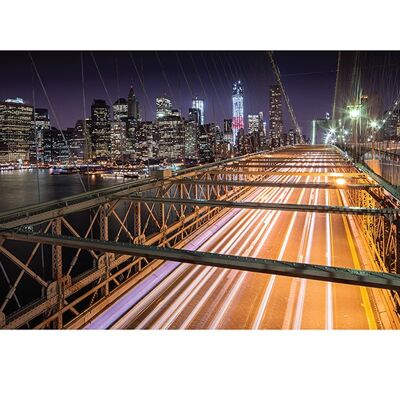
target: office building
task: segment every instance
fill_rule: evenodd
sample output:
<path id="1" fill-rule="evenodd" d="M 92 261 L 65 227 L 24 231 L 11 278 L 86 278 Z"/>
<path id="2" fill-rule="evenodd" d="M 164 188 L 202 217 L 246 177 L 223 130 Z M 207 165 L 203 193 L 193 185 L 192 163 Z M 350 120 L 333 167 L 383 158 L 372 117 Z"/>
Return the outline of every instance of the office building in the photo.
<path id="1" fill-rule="evenodd" d="M 243 92 L 244 94 L 242 82 L 238 81 L 233 84 L 232 99 L 233 112 L 232 123 L 233 139 L 236 146 L 237 141 L 237 137 L 240 130 L 244 130 L 244 119 L 243 96 Z"/>
<path id="2" fill-rule="evenodd" d="M 157 122 L 159 137 L 159 151 L 158 156 L 159 158 L 168 162 L 180 162 L 184 160 L 185 154 L 185 131 L 184 122 L 182 118 L 178 116 L 172 116 L 170 114 L 164 117 L 159 117 Z"/>
<path id="3" fill-rule="evenodd" d="M 151 121 L 141 121 L 137 127 L 134 133 L 133 142 L 133 157 L 134 161 L 138 164 L 143 163 L 147 163 L 151 160 L 157 157 L 158 153 L 158 141 L 156 144 L 157 137 L 157 133 L 158 128 L 156 124 Z"/>
<path id="4" fill-rule="evenodd" d="M 110 111 L 109 107 L 104 100 L 95 99 L 91 107 L 91 137 L 93 145 L 93 156 L 97 159 L 102 160 L 106 160 L 110 158 L 111 146 L 111 128 Z"/>
<path id="5" fill-rule="evenodd" d="M 204 104 L 204 100 L 203 100 L 196 97 L 192 100 L 192 108 L 195 109 L 199 110 L 200 120 L 199 124 L 204 125 L 205 123 L 205 115 Z"/>
<path id="6" fill-rule="evenodd" d="M 113 121 L 116 122 L 126 122 L 128 118 L 128 104 L 127 100 L 123 98 L 119 98 L 114 102 L 113 107 Z"/>
<path id="7" fill-rule="evenodd" d="M 127 110 L 128 118 L 137 122 L 140 121 L 140 116 L 139 103 L 134 92 L 133 87 L 132 85 L 128 94 Z"/>
<path id="8" fill-rule="evenodd" d="M 200 109 L 196 108 L 189 108 L 188 119 L 189 121 L 193 121 L 194 122 L 198 125 L 201 125 L 201 113 Z"/>
<path id="9" fill-rule="evenodd" d="M 197 141 L 199 134 L 199 124 L 193 120 L 185 121 L 184 127 L 185 129 L 184 135 L 185 139 L 184 152 L 185 150 L 185 159 L 190 160 L 196 160 L 198 157 L 198 148 Z"/>
<path id="10" fill-rule="evenodd" d="M 8 99 L 0 103 L 0 162 L 21 162 L 29 160 L 29 137 L 32 129 L 33 107 L 27 104 L 20 98 Z"/>
<path id="11" fill-rule="evenodd" d="M 126 122 L 120 121 L 111 122 L 110 144 L 111 146 L 111 160 L 117 163 L 122 162 L 124 158 L 124 154 L 126 153 L 127 149 L 126 126 Z"/>
<path id="12" fill-rule="evenodd" d="M 32 124 L 32 128 L 29 134 L 29 158 L 32 163 L 43 162 L 43 138 L 44 132 L 50 130 L 50 120 L 48 110 L 43 108 L 36 108 L 33 115 Z"/>
<path id="13" fill-rule="evenodd" d="M 282 96 L 281 89 L 279 85 L 271 85 L 269 92 L 269 126 L 270 140 L 270 144 L 273 148 L 280 146 L 281 135 L 283 134 L 283 123 L 282 100 Z"/>
<path id="14" fill-rule="evenodd" d="M 170 99 L 166 96 L 156 97 L 156 119 L 158 120 L 165 117 L 169 116 L 171 113 L 172 103 Z"/>

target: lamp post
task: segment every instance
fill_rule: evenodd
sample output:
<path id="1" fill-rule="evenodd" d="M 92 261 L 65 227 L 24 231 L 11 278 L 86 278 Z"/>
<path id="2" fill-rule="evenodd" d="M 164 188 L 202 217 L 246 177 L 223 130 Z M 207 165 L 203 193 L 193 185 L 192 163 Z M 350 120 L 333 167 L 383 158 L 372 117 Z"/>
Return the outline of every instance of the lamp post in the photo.
<path id="1" fill-rule="evenodd" d="M 361 126 L 361 119 L 362 113 L 361 104 L 354 104 L 356 105 L 352 105 L 348 106 L 349 112 L 349 116 L 352 121 L 352 126 L 353 140 L 355 147 L 355 159 L 358 163 L 359 159 L 358 143 L 359 137 L 359 129 Z"/>

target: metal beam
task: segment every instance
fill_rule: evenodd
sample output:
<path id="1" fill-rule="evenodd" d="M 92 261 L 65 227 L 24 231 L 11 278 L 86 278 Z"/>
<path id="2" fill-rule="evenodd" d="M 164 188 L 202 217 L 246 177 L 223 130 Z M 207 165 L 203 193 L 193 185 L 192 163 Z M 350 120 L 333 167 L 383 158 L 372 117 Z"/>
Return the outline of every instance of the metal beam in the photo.
<path id="1" fill-rule="evenodd" d="M 316 280 L 394 290 L 400 290 L 400 275 L 380 272 L 376 272 L 337 267 L 324 266 L 247 257 L 235 256 L 221 254 L 151 246 L 77 238 L 66 236 L 54 236 L 46 234 L 19 234 L 17 240 L 33 242 L 39 241 L 45 244 L 76 248 L 91 249 L 108 253 L 122 254 L 145 257 L 155 259 L 170 260 L 185 263 L 205 265 L 252 272 L 272 274 Z"/>
<path id="2" fill-rule="evenodd" d="M 234 166 L 237 167 L 244 167 L 261 168 L 265 167 L 280 168 L 332 168 L 343 168 L 354 169 L 354 166 L 349 164 L 334 164 L 330 165 L 314 164 L 316 165 L 311 164 L 299 165 L 301 164 L 273 163 L 235 163 Z"/>
<path id="3" fill-rule="evenodd" d="M 360 164 L 357 164 L 357 168 L 361 169 L 366 174 L 370 176 L 383 188 L 393 196 L 396 200 L 400 202 L 400 194 L 398 190 L 392 185 L 381 177 L 375 173 L 369 168 L 364 165 Z"/>
<path id="4" fill-rule="evenodd" d="M 252 158 L 250 162 L 274 161 L 288 162 L 302 162 L 306 161 L 315 162 L 327 162 L 346 161 L 345 157 L 340 156 L 336 157 L 318 158 L 296 157 L 271 157 L 267 154 L 263 157 L 256 157 Z"/>
<path id="5" fill-rule="evenodd" d="M 254 181 L 228 180 L 213 180 L 191 179 L 182 179 L 176 182 L 178 183 L 187 184 L 214 185 L 239 186 L 262 187 L 280 187 L 295 188 L 318 189 L 345 189 L 364 190 L 381 187 L 379 185 L 369 184 L 352 184 L 338 185 L 334 183 L 327 183 L 285 182 Z"/>
<path id="6" fill-rule="evenodd" d="M 324 176 L 337 178 L 338 177 L 344 177 L 365 178 L 365 174 L 358 172 L 350 172 L 352 173 L 344 172 L 309 172 L 287 171 L 242 171 L 235 169 L 230 170 L 228 169 L 221 170 L 212 170 L 207 172 L 208 174 L 217 175 L 221 174 L 240 175 L 252 175 L 275 176 L 319 176 L 323 177 Z"/>
<path id="7" fill-rule="evenodd" d="M 388 208 L 368 208 L 354 207 L 332 206 L 300 204 L 276 203 L 248 202 L 195 199 L 171 198 L 143 197 L 135 197 L 131 196 L 126 199 L 139 202 L 157 203 L 182 204 L 197 206 L 196 205 L 202 206 L 228 208 L 256 209 L 265 210 L 291 211 L 302 212 L 330 213 L 341 214 L 364 215 L 396 215 L 400 214 L 400 209 Z"/>

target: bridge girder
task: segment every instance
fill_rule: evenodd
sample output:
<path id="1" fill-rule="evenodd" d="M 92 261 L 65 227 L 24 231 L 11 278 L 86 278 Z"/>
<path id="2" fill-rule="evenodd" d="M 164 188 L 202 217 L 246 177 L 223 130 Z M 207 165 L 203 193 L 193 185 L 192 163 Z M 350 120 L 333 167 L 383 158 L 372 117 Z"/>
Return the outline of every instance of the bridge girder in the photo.
<path id="1" fill-rule="evenodd" d="M 68 236 L 59 236 L 48 234 L 33 234 L 11 233 L 11 237 L 18 240 L 36 243 L 43 243 L 54 246 L 59 246 L 99 251 L 107 253 L 121 254 L 156 259 L 176 261 L 183 263 L 198 264 L 246 271 L 280 275 L 333 282 L 392 290 L 400 290 L 400 275 L 387 273 L 328 266 L 255 258 L 180 249 L 124 243 L 119 243 L 101 240 L 79 238 Z M 2 234 L 7 237 L 10 233 Z"/>

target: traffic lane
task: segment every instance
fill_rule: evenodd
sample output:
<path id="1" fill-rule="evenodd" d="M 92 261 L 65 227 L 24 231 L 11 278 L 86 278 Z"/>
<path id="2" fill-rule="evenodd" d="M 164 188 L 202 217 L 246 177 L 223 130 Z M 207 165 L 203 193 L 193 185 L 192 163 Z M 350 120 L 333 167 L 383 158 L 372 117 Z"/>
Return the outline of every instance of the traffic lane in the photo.
<path id="1" fill-rule="evenodd" d="M 218 247 L 222 247 L 228 242 L 237 237 L 245 225 L 248 224 L 248 220 L 251 219 L 254 214 L 258 214 L 256 210 L 244 210 L 239 213 L 223 228 L 206 243 L 201 249 L 208 251 L 219 250 Z M 267 190 L 263 190 L 258 199 L 265 199 L 271 196 L 276 196 L 283 189 L 270 188 L 265 189 Z M 191 266 L 191 270 L 196 269 L 200 273 L 199 267 L 195 267 Z M 131 326 L 135 325 L 139 322 L 137 318 Z M 158 301 L 160 302 L 163 300 L 159 299 Z M 151 310 L 151 307 L 148 308 Z"/>
<path id="2" fill-rule="evenodd" d="M 233 298 L 224 318 L 217 327 L 223 329 L 235 329 L 252 328 L 260 307 L 265 296 L 265 290 L 271 283 L 274 284 L 272 280 L 276 279 L 268 275 L 258 274 L 246 274 L 246 278 L 241 285 L 237 288 L 237 292 Z M 284 212 L 274 211 L 275 222 L 273 226 L 265 227 L 269 229 L 272 228 L 267 239 L 261 235 L 256 243 L 253 244 L 252 251 L 252 256 L 263 258 L 279 258 L 279 254 L 282 246 L 282 239 L 289 227 L 292 217 L 292 213 L 288 212 Z M 310 190 L 296 188 L 291 190 L 291 195 L 280 201 L 286 202 L 299 202 L 306 201 L 310 195 Z"/>
<path id="3" fill-rule="evenodd" d="M 229 329 L 238 328 L 255 328 L 255 322 L 263 328 L 261 321 L 268 317 L 272 320 L 272 327 L 280 328 L 284 317 L 285 305 L 287 301 L 290 278 L 281 277 L 259 274 L 248 274 L 247 278 L 231 306 L 231 315 L 221 324 L 221 328 Z M 276 212 L 278 220 L 273 229 L 270 236 L 266 241 L 262 237 L 257 245 L 258 252 L 256 256 L 262 258 L 282 259 L 295 261 L 297 257 L 297 247 L 291 239 L 294 229 L 294 224 L 304 225 L 306 215 L 303 213 L 281 212 Z M 305 189 L 295 189 L 290 199 L 286 199 L 286 201 L 301 203 L 303 202 L 308 203 L 313 190 Z M 287 247 L 293 247 L 295 250 L 293 255 L 287 252 Z M 270 297 L 271 291 L 279 291 L 280 295 Z M 256 322 L 258 318 L 262 318 L 260 322 Z M 258 315 L 261 308 L 261 316 Z M 251 306 L 246 308 L 244 305 Z M 259 291 L 261 287 L 261 294 Z"/>
<path id="4" fill-rule="evenodd" d="M 254 244 L 257 244 L 260 237 L 267 227 L 263 222 L 266 220 L 274 219 L 276 212 L 268 211 L 262 211 L 259 213 L 253 214 L 252 227 L 248 232 L 242 232 L 237 237 L 237 241 L 235 246 L 224 253 L 232 254 L 253 255 Z M 203 304 L 208 308 L 212 302 L 215 306 L 215 293 L 210 293 L 210 287 L 215 291 L 214 282 L 212 284 L 204 285 L 198 296 L 200 298 L 195 298 L 193 303 L 189 304 L 182 310 L 182 314 L 176 319 L 183 322 L 183 326 L 191 328 L 198 327 L 199 319 L 201 320 L 201 324 L 205 323 L 203 318 L 199 318 L 203 312 L 208 315 L 207 309 L 200 310 L 199 304 Z M 286 189 L 278 191 L 274 201 L 280 201 L 280 199 L 287 199 L 291 197 L 287 195 L 295 190 L 293 189 Z M 234 275 L 237 281 L 233 286 L 232 291 L 236 292 L 244 279 L 244 273 L 239 273 Z M 230 303 L 226 303 L 225 297 L 232 297 L 232 293 L 228 291 L 226 296 L 217 296 L 222 300 L 221 309 L 224 310 L 225 305 Z M 216 284 L 226 285 L 220 275 L 216 275 L 214 279 L 220 279 L 221 281 Z M 173 322 L 170 327 L 179 327 L 179 322 Z M 200 314 L 199 317 L 193 318 L 193 312 Z M 221 315 L 220 310 L 216 312 L 216 316 Z M 204 293 L 205 298 L 201 298 L 200 293 Z M 226 273 L 226 270 L 221 270 L 220 274 Z M 227 279 L 228 280 L 233 276 L 231 274 Z M 190 316 L 185 318 L 185 314 Z M 216 322 L 212 321 L 211 325 Z M 199 326 L 204 328 L 204 325 Z M 252 243 L 250 247 L 248 245 Z"/>
<path id="5" fill-rule="evenodd" d="M 361 293 L 361 288 L 356 286 L 339 284 L 334 284 L 333 291 L 335 319 L 335 329 L 369 329 L 368 319 L 366 313 L 366 306 L 363 301 Z M 356 268 L 351 250 L 349 241 L 354 240 L 351 233 L 346 230 L 344 220 L 349 217 L 342 215 L 332 215 L 333 255 L 333 266 L 347 266 L 352 268 Z M 339 198 L 339 191 L 335 190 L 331 196 L 332 205 L 343 205 Z"/>

